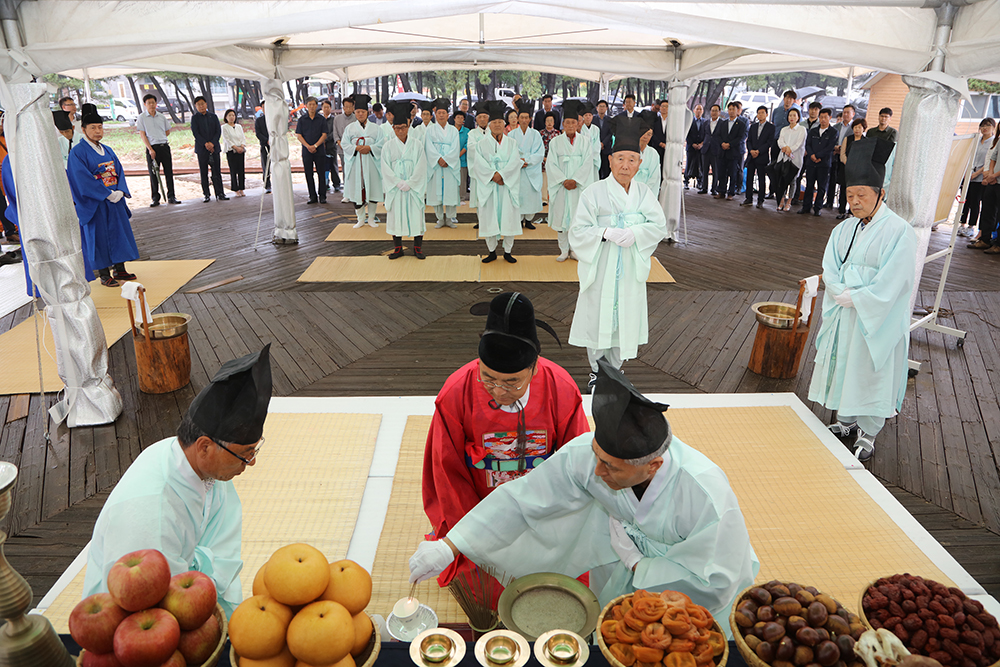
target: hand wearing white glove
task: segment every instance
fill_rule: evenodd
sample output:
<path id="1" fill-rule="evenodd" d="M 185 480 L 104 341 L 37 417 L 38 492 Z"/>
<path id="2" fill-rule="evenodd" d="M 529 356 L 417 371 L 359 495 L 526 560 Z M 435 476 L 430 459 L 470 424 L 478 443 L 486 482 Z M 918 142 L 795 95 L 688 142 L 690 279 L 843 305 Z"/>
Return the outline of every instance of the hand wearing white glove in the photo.
<path id="1" fill-rule="evenodd" d="M 626 228 L 620 230 L 620 238 L 616 242 L 620 247 L 625 248 L 631 247 L 636 241 L 634 233 L 631 229 Z"/>
<path id="2" fill-rule="evenodd" d="M 405 181 L 401 180 L 400 180 L 397 185 L 398 189 L 402 191 L 402 192 L 406 192 L 410 191 L 410 187 Z"/>
<path id="3" fill-rule="evenodd" d="M 603 234 L 603 238 L 611 242 L 618 244 L 622 236 L 624 230 L 616 228 L 606 228 Z"/>
<path id="4" fill-rule="evenodd" d="M 112 203 L 116 203 L 121 200 L 124 196 L 123 192 L 118 190 L 114 190 L 107 196 L 107 200 Z"/>
<path id="5" fill-rule="evenodd" d="M 408 581 L 412 584 L 421 582 L 439 575 L 454 561 L 455 555 L 449 545 L 442 540 L 422 541 L 416 551 L 409 559 L 410 576 Z"/>
<path id="6" fill-rule="evenodd" d="M 625 530 L 621 522 L 612 517 L 609 517 L 609 522 L 611 545 L 616 553 L 629 570 L 633 570 L 636 565 L 643 557 L 641 553 Z"/>
<path id="7" fill-rule="evenodd" d="M 842 307 L 847 308 L 853 308 L 854 304 L 851 295 L 851 289 L 845 289 L 842 293 L 838 295 L 834 295 L 834 299 L 836 303 Z"/>

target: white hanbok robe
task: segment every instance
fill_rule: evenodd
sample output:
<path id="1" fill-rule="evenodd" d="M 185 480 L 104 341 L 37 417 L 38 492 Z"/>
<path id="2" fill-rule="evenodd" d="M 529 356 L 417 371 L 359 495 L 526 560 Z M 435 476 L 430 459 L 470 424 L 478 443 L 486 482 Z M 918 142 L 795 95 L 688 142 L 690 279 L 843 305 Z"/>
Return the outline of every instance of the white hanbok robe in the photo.
<path id="1" fill-rule="evenodd" d="M 458 130 L 452 125 L 443 126 L 433 121 L 427 128 L 425 135 L 425 143 L 428 180 L 426 195 L 426 204 L 433 206 L 458 206 L 460 202 L 459 186 L 461 169 L 460 158 L 460 139 Z M 442 168 L 438 163 L 438 158 L 443 158 L 448 166 Z"/>
<path id="2" fill-rule="evenodd" d="M 386 230 L 389 235 L 407 237 L 422 236 L 425 231 L 425 189 L 427 185 L 427 170 L 424 146 L 419 137 L 415 139 L 408 136 L 405 145 L 394 135 L 381 148 L 381 174 L 385 197 L 385 205 L 387 212 Z M 400 182 L 404 182 L 410 187 L 406 193 L 399 188 Z"/>
<path id="3" fill-rule="evenodd" d="M 471 175 L 472 166 L 477 142 L 490 135 L 489 129 L 476 127 L 470 130 L 467 139 L 467 151 L 466 155 L 467 161 L 467 167 Z M 477 183 L 475 179 L 470 176 L 470 189 L 469 206 L 471 210 L 477 208 Z"/>
<path id="4" fill-rule="evenodd" d="M 646 283 L 651 265 L 651 255 L 666 234 L 666 222 L 662 208 L 648 187 L 632 180 L 628 194 L 612 176 L 590 186 L 584 191 L 569 231 L 569 243 L 579 258 L 578 267 L 580 289 L 569 337 L 570 344 L 591 349 L 619 348 L 622 360 L 636 358 L 638 346 L 648 342 L 648 322 Z M 635 234 L 636 241 L 631 247 L 623 248 L 610 241 L 602 241 L 604 230 L 609 227 L 628 228 Z"/>
<path id="5" fill-rule="evenodd" d="M 229 616 L 243 599 L 240 578 L 243 562 L 241 558 L 241 536 L 242 514 L 241 502 L 231 481 L 204 482 L 194 471 L 175 436 L 160 441 L 146 448 L 121 477 L 105 503 L 96 522 L 89 550 L 82 597 L 99 592 L 107 592 L 107 575 L 114 563 L 123 555 L 140 549 L 157 549 L 167 558 L 172 576 L 191 570 L 201 571 L 215 582 L 219 602 Z"/>
<path id="6" fill-rule="evenodd" d="M 383 201 L 384 196 L 379 169 L 379 160 L 382 142 L 381 126 L 369 121 L 363 128 L 360 122 L 351 123 L 345 128 L 341 141 L 341 146 L 344 154 L 345 194 L 348 200 L 356 204 Z M 364 137 L 364 144 L 372 147 L 372 152 L 368 154 L 357 153 L 358 140 Z M 367 201 L 362 200 L 362 187 L 364 187 Z"/>
<path id="7" fill-rule="evenodd" d="M 641 154 L 641 165 L 636 175 L 633 179 L 633 183 L 637 182 L 644 183 L 652 191 L 654 196 L 658 198 L 659 196 L 662 179 L 662 173 L 659 155 L 653 148 L 647 145 Z"/>
<path id="8" fill-rule="evenodd" d="M 853 216 L 838 224 L 831 233 L 823 258 L 823 279 L 825 291 L 822 307 L 822 323 L 816 338 L 817 353 L 808 398 L 847 416 L 892 417 L 901 406 L 907 385 L 910 312 L 910 298 L 914 284 L 917 241 L 913 228 L 883 203 L 870 223 L 858 230 L 846 262 L 844 258 L 860 220 Z M 842 307 L 833 299 L 848 288 L 855 307 Z"/>
<path id="9" fill-rule="evenodd" d="M 595 163 L 599 168 L 599 154 L 594 153 L 592 139 L 588 136 L 578 133 L 571 144 L 568 136 L 564 133 L 553 138 L 549 144 L 549 153 L 546 163 L 546 168 L 549 202 L 548 223 L 551 228 L 559 232 L 568 231 L 582 193 L 590 185 L 595 182 Z M 563 182 L 570 179 L 576 181 L 576 189 L 568 190 L 563 186 Z"/>
<path id="10" fill-rule="evenodd" d="M 632 489 L 611 490 L 594 472 L 597 461 L 592 449 L 593 433 L 585 433 L 570 441 L 528 475 L 503 484 L 481 501 L 449 531 L 448 536 L 460 552 L 481 566 L 491 566 L 515 578 L 538 572 L 555 572 L 574 577 L 589 571 L 591 588 L 597 591 L 602 607 L 615 597 L 642 589 L 653 591 L 673 590 L 688 594 L 693 602 L 705 606 L 715 618 L 726 619 L 736 596 L 753 582 L 759 567 L 737 499 L 723 471 L 707 457 L 673 437 L 662 463 L 639 501 Z M 632 573 L 620 560 L 610 545 L 609 516 L 619 520 L 643 556 Z M 729 636 L 728 623 L 721 624 Z"/>
<path id="11" fill-rule="evenodd" d="M 508 135 L 502 136 L 499 144 L 490 133 L 477 142 L 475 155 L 471 164 L 472 178 L 477 181 L 477 202 L 480 238 L 500 236 L 508 237 L 523 234 L 520 222 L 520 180 L 523 176 L 521 167 L 522 163 L 516 142 Z M 504 183 L 503 187 L 492 181 L 494 173 L 500 173 Z"/>
<path id="12" fill-rule="evenodd" d="M 513 139 L 517 144 L 520 156 L 527 165 L 522 170 L 519 195 L 520 199 L 519 208 L 521 215 L 526 216 L 533 215 L 542 210 L 542 184 L 543 180 L 542 163 L 545 156 L 545 150 L 544 143 L 539 132 L 529 127 L 525 133 L 518 127 L 511 131 L 507 136 Z"/>

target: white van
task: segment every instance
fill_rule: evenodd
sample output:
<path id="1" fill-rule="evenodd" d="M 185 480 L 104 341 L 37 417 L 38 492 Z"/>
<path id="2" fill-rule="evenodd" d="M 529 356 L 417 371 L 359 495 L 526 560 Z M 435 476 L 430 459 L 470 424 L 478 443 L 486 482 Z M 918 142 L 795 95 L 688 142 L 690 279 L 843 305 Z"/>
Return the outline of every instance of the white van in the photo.
<path id="1" fill-rule="evenodd" d="M 128 122 L 131 124 L 135 124 L 140 112 L 133 101 L 125 98 L 113 98 L 113 116 L 114 120 L 121 122 Z"/>

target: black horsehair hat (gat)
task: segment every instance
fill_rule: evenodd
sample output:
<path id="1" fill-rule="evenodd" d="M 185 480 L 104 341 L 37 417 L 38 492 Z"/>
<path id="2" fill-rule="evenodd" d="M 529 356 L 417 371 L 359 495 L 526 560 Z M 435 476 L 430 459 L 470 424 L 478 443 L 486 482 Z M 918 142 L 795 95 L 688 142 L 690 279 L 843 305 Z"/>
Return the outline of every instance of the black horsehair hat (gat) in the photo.
<path id="1" fill-rule="evenodd" d="M 610 456 L 625 460 L 638 459 L 654 453 L 672 438 L 670 426 L 663 412 L 670 406 L 649 400 L 638 391 L 621 372 L 603 359 L 598 360 L 599 369 L 592 404 L 592 412 L 595 423 L 595 438 L 599 447 Z"/>
<path id="2" fill-rule="evenodd" d="M 496 296 L 491 302 L 475 304 L 469 311 L 474 315 L 486 315 L 487 319 L 485 330 L 480 339 L 479 350 L 479 358 L 489 368 L 500 373 L 517 373 L 531 366 L 537 360 L 541 347 L 537 334 L 537 325 L 550 333 L 561 346 L 561 342 L 552 328 L 546 323 L 536 320 L 532 303 L 525 295 L 515 292 L 508 292 Z"/>
<path id="3" fill-rule="evenodd" d="M 854 143 L 848 156 L 845 172 L 846 187 L 862 185 L 869 186 L 879 190 L 883 189 L 887 161 L 895 144 L 873 137 L 866 137 Z"/>
<path id="4" fill-rule="evenodd" d="M 210 382 L 195 398 L 189 406 L 187 414 L 198 427 L 212 439 L 242 445 L 254 444 L 260 441 L 271 395 L 272 382 L 268 343 L 258 352 L 225 362 Z"/>

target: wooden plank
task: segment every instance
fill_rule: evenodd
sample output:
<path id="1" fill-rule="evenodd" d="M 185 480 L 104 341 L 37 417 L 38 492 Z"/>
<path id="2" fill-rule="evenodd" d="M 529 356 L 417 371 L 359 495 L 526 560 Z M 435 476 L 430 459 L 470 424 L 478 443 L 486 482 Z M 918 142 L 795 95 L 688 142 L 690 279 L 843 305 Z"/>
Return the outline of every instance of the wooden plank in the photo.
<path id="1" fill-rule="evenodd" d="M 51 445 L 46 451 L 45 468 L 41 506 L 41 520 L 46 519 L 55 515 L 68 507 L 70 502 L 69 488 L 70 484 L 70 453 L 71 431 L 64 423 L 51 430 Z"/>
<path id="2" fill-rule="evenodd" d="M 95 456 L 95 474 L 96 478 L 95 487 L 97 491 L 110 490 L 120 478 L 122 473 L 119 462 L 118 447 L 118 439 L 115 432 L 115 424 L 106 424 L 93 427 L 94 448 Z"/>
<path id="3" fill-rule="evenodd" d="M 285 368 L 291 366 L 297 366 L 288 354 L 281 348 L 276 339 L 259 317 L 254 308 L 245 298 L 243 294 L 234 293 L 230 295 L 232 302 L 258 339 L 258 349 L 268 342 L 272 343 L 271 351 L 272 367 L 272 379 L 273 391 L 275 395 L 287 395 L 294 391 L 296 386 L 286 373 Z"/>
<path id="4" fill-rule="evenodd" d="M 10 512 L 9 533 L 15 535 L 38 522 L 41 518 L 42 496 L 46 454 L 46 443 L 44 437 L 45 424 L 48 419 L 46 404 L 38 395 L 32 395 L 19 465 L 17 482 L 12 495 L 12 504 Z"/>
<path id="5" fill-rule="evenodd" d="M 244 279 L 242 275 L 238 275 L 232 277 L 220 280 L 191 290 L 188 290 L 184 293 L 191 294 L 198 294 L 223 286 L 231 284 Z"/>
<path id="6" fill-rule="evenodd" d="M 30 395 L 26 394 L 11 396 L 7 410 L 6 423 L 10 423 L 17 420 L 22 419 L 28 416 L 28 411 Z"/>
<path id="7" fill-rule="evenodd" d="M 72 431 L 70 443 L 70 461 L 69 494 L 71 505 L 91 497 L 96 491 L 96 480 L 88 479 L 95 469 L 93 432 L 93 428 L 79 428 Z"/>

